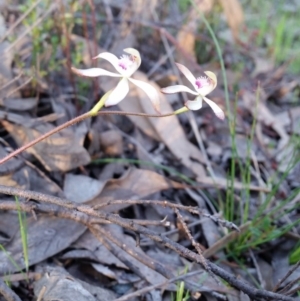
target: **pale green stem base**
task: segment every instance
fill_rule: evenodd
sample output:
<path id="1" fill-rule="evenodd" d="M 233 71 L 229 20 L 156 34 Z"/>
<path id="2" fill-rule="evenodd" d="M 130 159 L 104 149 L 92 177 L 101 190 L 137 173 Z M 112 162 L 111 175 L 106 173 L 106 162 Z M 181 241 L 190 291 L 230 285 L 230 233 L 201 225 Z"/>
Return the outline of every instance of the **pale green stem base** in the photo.
<path id="1" fill-rule="evenodd" d="M 89 111 L 89 114 L 92 116 L 96 116 L 99 111 L 101 110 L 105 103 L 105 102 L 107 99 L 109 95 L 112 91 L 113 90 L 110 90 L 106 93 L 105 93 L 95 106 Z"/>
<path id="2" fill-rule="evenodd" d="M 172 114 L 176 115 L 187 112 L 188 111 L 190 110 L 185 106 L 181 108 L 173 112 L 175 113 Z"/>

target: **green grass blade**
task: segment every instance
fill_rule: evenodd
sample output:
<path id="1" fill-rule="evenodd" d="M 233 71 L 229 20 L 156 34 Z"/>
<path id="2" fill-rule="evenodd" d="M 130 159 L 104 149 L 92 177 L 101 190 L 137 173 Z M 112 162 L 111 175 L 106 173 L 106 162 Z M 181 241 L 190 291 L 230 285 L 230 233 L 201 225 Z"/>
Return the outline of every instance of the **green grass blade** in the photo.
<path id="1" fill-rule="evenodd" d="M 26 215 L 27 214 L 23 213 L 20 207 L 19 201 L 17 196 L 15 196 L 15 198 L 17 206 L 18 216 L 20 228 L 20 232 L 21 236 L 22 244 L 24 258 L 25 268 L 28 273 L 29 267 L 28 246 L 27 233 L 27 226 L 26 219 L 27 221 Z"/>

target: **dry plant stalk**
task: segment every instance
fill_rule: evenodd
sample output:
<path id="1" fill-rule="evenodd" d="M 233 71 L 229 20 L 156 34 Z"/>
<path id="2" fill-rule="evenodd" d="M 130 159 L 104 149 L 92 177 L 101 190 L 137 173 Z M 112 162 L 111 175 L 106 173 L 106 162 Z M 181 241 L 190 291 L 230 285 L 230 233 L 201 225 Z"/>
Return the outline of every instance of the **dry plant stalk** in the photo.
<path id="1" fill-rule="evenodd" d="M 105 221 L 115 224 L 151 239 L 178 253 L 181 256 L 198 263 L 203 261 L 203 257 L 196 253 L 173 241 L 167 237 L 160 233 L 155 232 L 135 223 L 134 221 L 122 218 L 114 214 L 103 212 L 99 210 L 94 210 L 91 206 L 83 205 L 78 205 L 67 200 L 32 191 L 9 187 L 0 185 L 0 193 L 32 199 L 41 203 L 29 201 L 26 202 L 20 201 L 19 207 L 14 201 L 4 201 L 0 202 L 0 210 L 16 210 L 19 208 L 23 211 L 28 212 L 33 211 L 46 214 L 51 214 L 62 218 L 66 218 L 81 223 L 89 228 L 95 233 L 95 224 L 100 224 Z M 232 286 L 242 291 L 251 298 L 264 300 L 269 299 L 275 300 L 292 301 L 293 298 L 280 294 L 261 289 L 257 289 L 245 282 L 238 279 L 233 275 L 224 270 L 208 260 L 204 259 L 205 265 L 211 272 L 228 282 Z M 168 279 L 173 278 L 171 275 L 164 273 Z M 135 252 L 129 252 L 133 256 Z"/>

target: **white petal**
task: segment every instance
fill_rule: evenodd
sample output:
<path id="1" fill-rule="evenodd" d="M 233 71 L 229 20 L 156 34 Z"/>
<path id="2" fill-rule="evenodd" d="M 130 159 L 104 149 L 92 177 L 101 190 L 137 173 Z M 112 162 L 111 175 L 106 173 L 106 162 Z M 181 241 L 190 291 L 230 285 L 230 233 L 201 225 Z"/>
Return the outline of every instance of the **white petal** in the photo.
<path id="1" fill-rule="evenodd" d="M 108 52 L 103 52 L 105 53 L 101 53 L 95 57 L 93 59 L 100 58 L 104 59 L 111 63 L 118 72 L 123 75 L 123 70 L 119 65 L 119 61 L 118 57 L 113 54 Z"/>
<path id="2" fill-rule="evenodd" d="M 195 100 L 188 100 L 185 104 L 186 107 L 190 110 L 198 110 L 202 108 L 202 97 L 198 96 Z"/>
<path id="3" fill-rule="evenodd" d="M 202 96 L 203 96 L 203 97 L 207 95 L 214 90 L 214 86 L 212 85 L 207 85 L 209 86 L 204 86 L 197 89 L 198 93 Z"/>
<path id="4" fill-rule="evenodd" d="M 143 90 L 151 100 L 152 104 L 157 112 L 160 112 L 160 100 L 159 95 L 157 91 L 154 87 L 149 84 L 142 81 L 130 78 L 129 79 L 130 81 L 137 86 Z"/>
<path id="5" fill-rule="evenodd" d="M 215 74 L 216 73 L 214 73 L 210 71 L 205 71 L 204 73 L 210 78 L 213 83 L 213 90 L 217 85 L 217 78 Z"/>
<path id="6" fill-rule="evenodd" d="M 122 78 L 115 89 L 112 91 L 105 102 L 105 105 L 106 107 L 118 104 L 119 102 L 125 98 L 128 93 L 129 89 L 129 86 L 128 81 L 126 78 Z"/>
<path id="7" fill-rule="evenodd" d="M 135 70 L 130 74 L 132 74 L 138 69 L 141 64 L 141 57 L 139 51 L 133 48 L 127 48 L 123 50 L 125 52 L 131 55 L 133 59 L 136 63 L 136 65 Z"/>
<path id="8" fill-rule="evenodd" d="M 194 76 L 186 66 L 185 68 L 185 66 L 178 63 L 176 63 L 176 64 L 179 69 L 185 76 L 190 82 L 193 86 L 194 87 L 196 88 L 195 84 L 196 82 L 196 78 Z"/>
<path id="9" fill-rule="evenodd" d="M 171 86 L 164 88 L 161 89 L 161 92 L 168 94 L 171 94 L 181 92 L 186 92 L 190 93 L 194 95 L 198 95 L 198 93 L 197 93 L 186 86 L 182 85 L 173 85 L 175 86 Z"/>
<path id="10" fill-rule="evenodd" d="M 73 67 L 71 68 L 73 72 L 81 76 L 92 77 L 96 77 L 105 75 L 106 76 L 116 77 L 120 77 L 120 75 L 116 73 L 110 72 L 106 70 L 99 68 L 82 69 L 78 69 Z"/>
<path id="11" fill-rule="evenodd" d="M 211 108 L 218 118 L 222 119 L 222 121 L 225 117 L 225 115 L 221 108 L 219 106 L 209 99 L 205 97 L 202 98 L 205 100 L 205 101 Z"/>
<path id="12" fill-rule="evenodd" d="M 204 73 L 206 74 L 210 81 L 210 85 L 208 86 L 204 86 L 196 90 L 203 96 L 205 96 L 212 92 L 216 87 L 217 85 L 217 79 L 216 75 L 213 72 L 209 71 L 205 71 Z"/>

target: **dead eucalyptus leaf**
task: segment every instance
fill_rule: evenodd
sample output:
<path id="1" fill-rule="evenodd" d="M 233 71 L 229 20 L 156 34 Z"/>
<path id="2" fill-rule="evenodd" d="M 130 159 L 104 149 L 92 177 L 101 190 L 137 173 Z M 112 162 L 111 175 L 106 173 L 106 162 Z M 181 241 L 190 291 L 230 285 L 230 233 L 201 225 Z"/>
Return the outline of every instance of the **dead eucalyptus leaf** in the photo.
<path id="1" fill-rule="evenodd" d="M 26 150 L 26 152 L 33 154 L 44 166 L 48 171 L 59 171 L 66 172 L 79 166 L 88 164 L 90 161 L 90 157 L 88 153 L 82 145 L 81 139 L 69 129 L 66 129 L 40 142 L 34 146 Z M 3 120 L 2 123 L 6 129 L 13 137 L 19 146 L 21 146 L 31 141 L 52 129 L 54 127 L 47 123 L 39 124 L 34 127 L 30 127 L 13 124 Z"/>
<path id="2" fill-rule="evenodd" d="M 34 283 L 34 289 L 35 297 L 38 298 L 42 294 L 42 300 L 47 301 L 74 301 L 72 300 L 81 301 L 110 301 L 115 300 L 116 296 L 113 292 L 103 288 L 99 286 L 93 286 L 87 283 L 74 278 L 67 272 L 61 267 L 46 267 L 43 277 Z"/>
<path id="3" fill-rule="evenodd" d="M 72 243 L 77 240 L 80 235 L 85 231 L 85 227 L 78 223 L 70 220 L 48 216 L 44 216 L 37 220 L 30 218 L 27 219 L 27 235 L 28 249 L 29 265 L 32 265 L 42 261 L 65 249 Z M 20 232 L 18 232 L 14 237 L 11 242 L 5 245 L 6 252 L 0 251 L 0 274 L 3 275 L 25 269 L 25 264 L 24 259 L 22 243 Z M 7 257 L 7 253 L 15 261 L 13 262 Z"/>
<path id="4" fill-rule="evenodd" d="M 64 192 L 67 199 L 73 202 L 78 203 L 83 203 L 91 200 L 95 198 L 102 191 L 104 184 L 98 180 L 92 178 L 84 175 L 66 174 L 64 184 Z"/>
<path id="5" fill-rule="evenodd" d="M 123 140 L 121 135 L 119 131 L 115 130 L 108 130 L 110 131 L 106 131 L 99 134 L 100 141 L 100 145 L 105 154 L 111 156 L 117 156 L 122 154 L 123 150 Z"/>
<path id="6" fill-rule="evenodd" d="M 118 179 L 111 179 L 106 183 L 104 188 L 98 197 L 93 200 L 90 204 L 94 205 L 111 200 L 138 198 L 143 198 L 157 192 L 168 189 L 173 188 L 178 189 L 182 189 L 186 186 L 177 182 L 169 180 L 163 176 L 157 173 L 150 170 L 145 170 L 141 169 L 131 168 L 125 175 Z M 123 205 L 113 205 L 105 207 L 105 211 L 115 211 L 129 206 L 125 204 Z"/>

